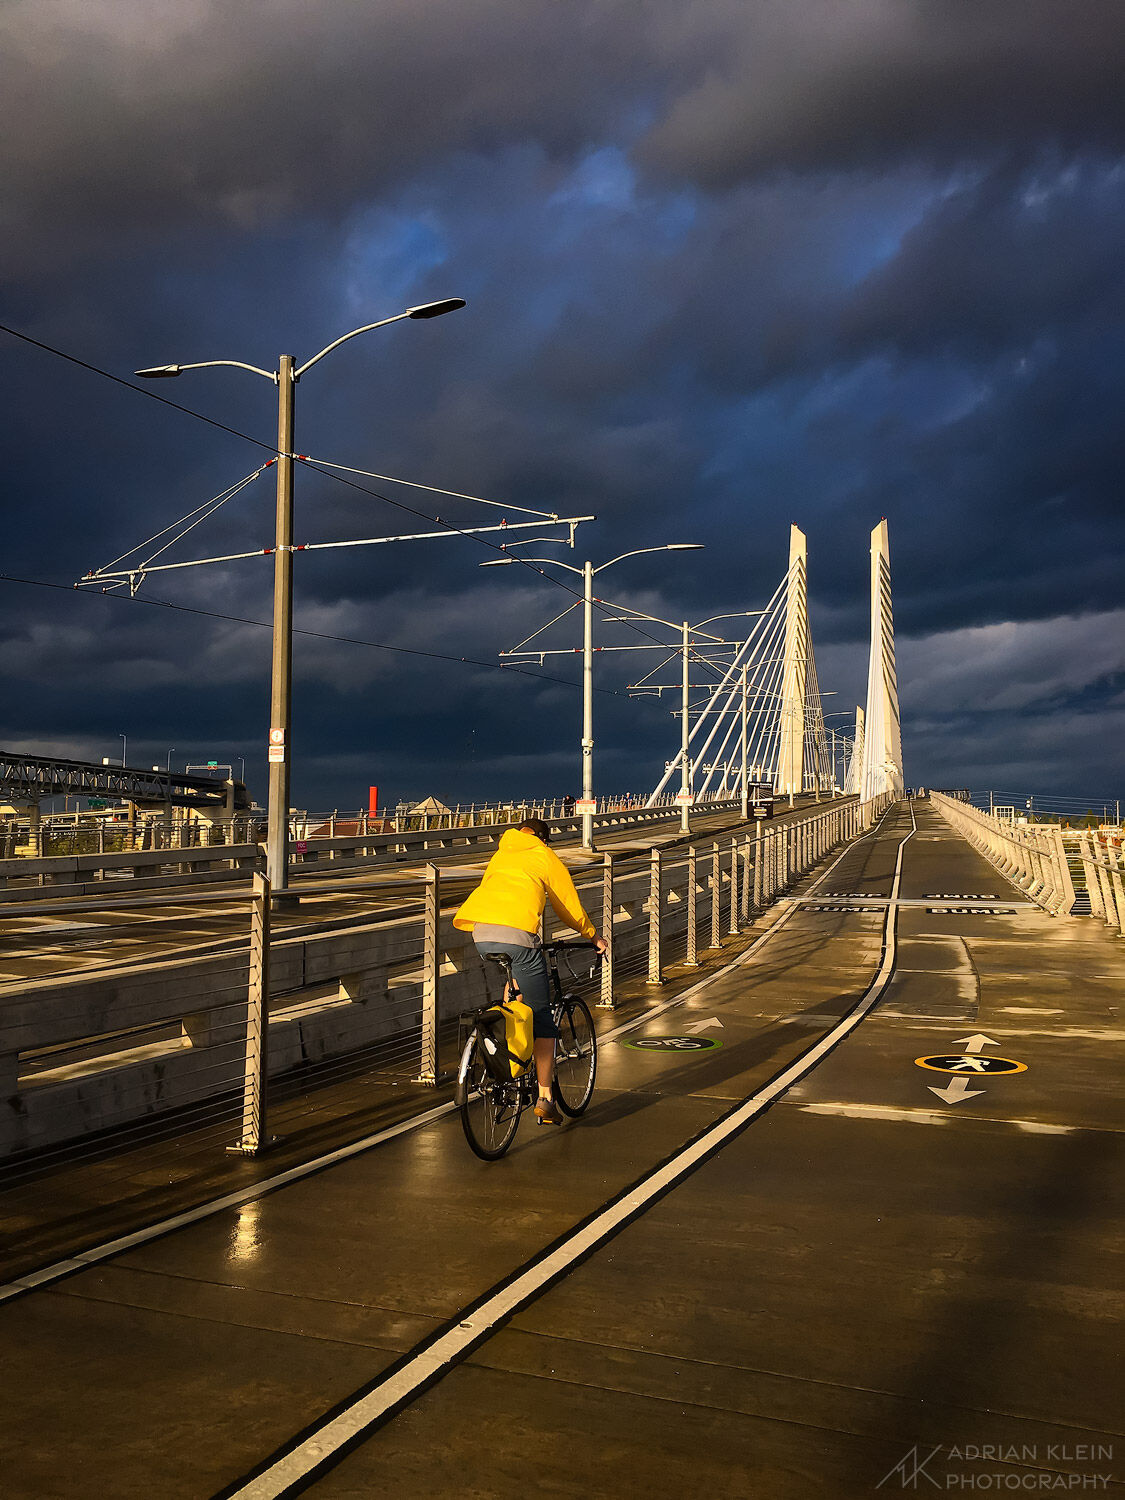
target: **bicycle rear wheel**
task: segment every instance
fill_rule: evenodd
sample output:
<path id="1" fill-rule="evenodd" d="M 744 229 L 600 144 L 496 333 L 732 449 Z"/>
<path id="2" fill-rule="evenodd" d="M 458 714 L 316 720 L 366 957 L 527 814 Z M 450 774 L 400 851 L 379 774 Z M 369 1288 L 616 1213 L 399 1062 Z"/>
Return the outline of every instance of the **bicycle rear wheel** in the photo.
<path id="1" fill-rule="evenodd" d="M 518 1082 L 500 1083 L 490 1072 L 474 1035 L 467 1044 L 463 1064 L 460 1113 L 463 1131 L 472 1151 L 484 1160 L 496 1160 L 507 1151 L 517 1130 L 522 1107 Z"/>
<path id="2" fill-rule="evenodd" d="M 594 1088 L 597 1066 L 597 1037 L 590 1011 L 585 1002 L 578 998 L 571 997 L 564 1000 L 559 1022 L 560 1038 L 556 1045 L 554 1096 L 564 1113 L 572 1117 L 580 1116 L 588 1106 Z"/>

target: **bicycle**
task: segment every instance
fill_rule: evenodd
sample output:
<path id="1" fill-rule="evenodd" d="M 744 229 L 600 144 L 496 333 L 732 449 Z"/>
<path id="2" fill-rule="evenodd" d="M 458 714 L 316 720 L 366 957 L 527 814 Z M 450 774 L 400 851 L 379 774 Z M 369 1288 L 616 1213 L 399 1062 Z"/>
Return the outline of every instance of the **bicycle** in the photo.
<path id="1" fill-rule="evenodd" d="M 473 1152 L 484 1160 L 498 1160 L 508 1149 L 515 1136 L 522 1113 L 536 1102 L 538 1088 L 534 1061 L 529 1062 L 514 1078 L 500 1079 L 493 1072 L 485 1055 L 481 1020 L 488 1007 L 470 1014 L 473 1025 L 461 1056 L 455 1097 L 465 1135 Z M 552 1014 L 560 1033 L 555 1050 L 554 1098 L 565 1115 L 575 1119 L 583 1114 L 592 1098 L 597 1068 L 597 1035 L 588 1005 L 578 995 L 563 993 L 558 968 L 559 954 L 567 950 L 592 949 L 593 943 L 574 941 L 544 944 L 552 993 Z M 487 952 L 482 956 L 498 965 L 506 976 L 509 998 L 520 998 L 507 954 Z M 592 978 L 597 959 L 589 970 Z"/>

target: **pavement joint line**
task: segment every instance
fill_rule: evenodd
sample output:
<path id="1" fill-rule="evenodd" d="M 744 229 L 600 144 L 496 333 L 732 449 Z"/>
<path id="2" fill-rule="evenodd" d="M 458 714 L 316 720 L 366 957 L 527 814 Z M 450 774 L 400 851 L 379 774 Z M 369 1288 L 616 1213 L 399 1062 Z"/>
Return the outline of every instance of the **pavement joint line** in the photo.
<path id="1" fill-rule="evenodd" d="M 422 1128 L 456 1110 L 452 1100 L 327 1154 L 256 1183 L 51 1264 L 0 1285 L 0 1304 L 21 1297 L 114 1257 L 231 1208 L 237 1208 L 417 1129 Z M 599 1044 L 648 1023 L 651 1019 L 685 1003 L 690 998 L 746 962 L 800 909 L 791 904 L 747 950 L 679 995 L 650 1008 L 641 1015 L 605 1033 L 599 1032 Z M 846 854 L 876 833 L 888 814 L 884 813 L 871 830 L 848 843 L 815 882 L 826 879 Z"/>
<path id="2" fill-rule="evenodd" d="M 896 902 L 905 847 L 918 828 L 911 808 L 912 829 L 900 841 L 878 970 L 860 1000 L 834 1027 L 766 1084 L 658 1166 L 491 1290 L 456 1313 L 443 1329 L 421 1343 L 351 1397 L 335 1407 L 246 1477 L 221 1491 L 216 1500 L 277 1500 L 302 1488 L 334 1465 L 490 1338 L 493 1332 L 633 1222 L 755 1120 L 853 1031 L 878 1003 L 894 972 Z"/>

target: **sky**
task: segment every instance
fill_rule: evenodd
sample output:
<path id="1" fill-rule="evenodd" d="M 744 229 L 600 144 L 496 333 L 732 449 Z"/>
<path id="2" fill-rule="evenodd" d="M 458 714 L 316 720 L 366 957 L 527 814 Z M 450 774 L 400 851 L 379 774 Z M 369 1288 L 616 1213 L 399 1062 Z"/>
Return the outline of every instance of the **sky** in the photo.
<path id="1" fill-rule="evenodd" d="M 598 517 L 567 547 L 531 546 L 574 564 L 677 541 L 705 549 L 624 559 L 603 582 L 608 598 L 671 620 L 763 607 L 785 572 L 791 522 L 808 535 L 810 619 L 826 709 L 849 714 L 866 693 L 870 530 L 887 517 L 907 783 L 1099 798 L 1120 794 L 1125 662 L 1121 480 L 1125 449 L 1125 8 L 1110 0 L 527 0 L 8 0 L 0 13 L 0 324 L 4 441 L 0 746 L 98 761 L 127 749 L 130 764 L 243 763 L 250 790 L 265 797 L 272 561 L 260 557 L 146 576 L 135 599 L 72 586 L 259 469 L 276 444 L 276 390 L 247 370 L 218 367 L 145 384 L 135 368 L 229 358 L 272 371 L 283 352 L 304 361 L 347 330 L 438 298 L 464 297 L 464 310 L 364 333 L 325 358 L 296 387 L 296 448 L 321 464 L 297 466 L 295 540 L 332 541 L 522 520 L 516 509 Z M 292 801 L 318 811 L 434 795 L 446 801 L 579 792 L 580 671 L 565 654 L 515 674 L 497 656 L 574 602 L 572 592 L 522 567 L 481 570 L 496 540 L 444 538 L 296 555 Z M 648 792 L 679 744 L 672 702 L 628 696 L 631 656 L 597 662 L 596 789 Z M 267 469 L 159 559 L 169 561 L 253 551 L 272 543 L 274 469 Z M 498 501 L 498 509 L 323 467 L 327 462 Z M 566 648 L 580 640 L 573 612 L 541 639 Z"/>

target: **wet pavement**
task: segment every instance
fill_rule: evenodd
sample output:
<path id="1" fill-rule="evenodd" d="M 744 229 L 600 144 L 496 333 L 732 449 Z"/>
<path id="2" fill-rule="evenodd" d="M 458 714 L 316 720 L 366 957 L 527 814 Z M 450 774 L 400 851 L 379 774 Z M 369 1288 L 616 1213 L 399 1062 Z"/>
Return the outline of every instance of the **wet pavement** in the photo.
<path id="1" fill-rule="evenodd" d="M 586 1118 L 555 1131 L 524 1122 L 509 1157 L 490 1165 L 471 1157 L 452 1113 L 301 1178 L 119 1253 L 2 1306 L 6 1496 L 207 1497 L 216 1495 L 421 1496 L 867 1496 L 911 1490 L 1118 1490 L 1125 1475 L 1121 1430 L 1122 1120 L 1119 1098 L 1123 950 L 1093 918 L 1051 918 L 1024 901 L 923 802 L 893 808 L 881 825 L 759 920 L 741 957 L 671 1003 L 655 991 L 650 1017 L 599 1016 L 603 1037 L 597 1092 Z M 702 1050 L 631 1045 L 687 1037 Z M 858 910 L 818 910 L 836 893 Z"/>

